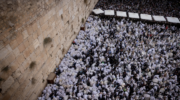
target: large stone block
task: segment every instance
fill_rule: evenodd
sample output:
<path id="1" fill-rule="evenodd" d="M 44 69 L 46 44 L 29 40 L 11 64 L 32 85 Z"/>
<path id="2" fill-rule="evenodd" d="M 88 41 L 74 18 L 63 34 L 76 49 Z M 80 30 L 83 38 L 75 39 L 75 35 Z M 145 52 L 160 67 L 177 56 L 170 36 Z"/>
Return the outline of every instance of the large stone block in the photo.
<path id="1" fill-rule="evenodd" d="M 34 32 L 33 29 L 31 25 L 26 28 L 27 29 L 28 35 L 34 34 L 32 33 Z"/>
<path id="2" fill-rule="evenodd" d="M 41 28 L 40 27 L 36 32 L 37 32 L 37 36 L 38 36 L 43 33 L 42 32 Z"/>
<path id="3" fill-rule="evenodd" d="M 15 81 L 8 90 L 7 93 L 8 94 L 11 96 L 14 94 L 15 94 L 16 90 L 19 88 L 20 84 L 19 85 L 18 81 L 13 80 Z"/>
<path id="4" fill-rule="evenodd" d="M 17 59 L 15 60 L 9 65 L 11 73 L 15 72 L 18 68 L 20 64 L 18 63 Z"/>
<path id="5" fill-rule="evenodd" d="M 47 14 L 48 19 L 50 19 L 51 16 L 55 15 L 56 11 L 55 13 L 56 10 L 54 6 Z"/>
<path id="6" fill-rule="evenodd" d="M 30 48 L 26 48 L 26 49 L 23 53 L 23 54 L 25 58 L 30 57 L 28 56 L 32 53 L 31 52 Z"/>
<path id="7" fill-rule="evenodd" d="M 42 34 L 38 36 L 38 39 L 39 43 L 43 43 L 43 40 L 44 38 Z"/>
<path id="8" fill-rule="evenodd" d="M 6 47 L 0 50 L 0 60 L 1 60 L 6 57 L 9 53 L 9 51 Z"/>
<path id="9" fill-rule="evenodd" d="M 18 82 L 22 85 L 22 83 L 24 88 L 27 84 L 28 82 L 29 79 L 30 81 L 30 76 L 31 72 L 28 70 L 24 70 L 24 71 L 18 79 L 17 78 Z M 24 87 L 24 85 L 25 85 L 25 86 Z"/>
<path id="10" fill-rule="evenodd" d="M 24 44 L 25 43 L 21 43 L 18 47 L 20 53 L 22 53 L 26 48 Z"/>
<path id="11" fill-rule="evenodd" d="M 47 57 L 48 57 L 46 52 L 44 51 L 42 51 L 40 55 L 42 59 L 42 60 L 40 61 L 44 63 L 47 59 Z"/>
<path id="12" fill-rule="evenodd" d="M 35 61 L 36 57 L 36 54 L 33 52 L 30 56 L 30 60 L 33 61 Z"/>
<path id="13" fill-rule="evenodd" d="M 13 60 L 14 62 L 15 56 L 12 51 L 11 53 L 9 53 L 5 59 L 8 63 L 8 64 L 12 62 Z"/>
<path id="14" fill-rule="evenodd" d="M 18 45 L 18 42 L 16 40 L 12 40 L 14 41 L 10 42 L 10 45 L 13 51 Z"/>
<path id="15" fill-rule="evenodd" d="M 27 30 L 24 30 L 22 33 L 24 39 L 25 39 L 29 36 Z"/>
<path id="16" fill-rule="evenodd" d="M 36 38 L 37 40 L 38 35 L 37 31 L 32 34 L 33 36 L 34 41 Z"/>
<path id="17" fill-rule="evenodd" d="M 29 47 L 28 47 L 30 50 L 30 55 L 35 49 L 33 43 L 32 45 L 31 43 Z"/>
<path id="18" fill-rule="evenodd" d="M 3 84 L 2 87 L 2 93 L 4 93 L 8 90 L 6 89 L 9 89 L 12 84 L 14 83 L 14 80 L 11 75 Z"/>
<path id="19" fill-rule="evenodd" d="M 0 41 L 0 48 L 1 50 L 4 46 L 4 45 L 3 41 Z"/>
<path id="20" fill-rule="evenodd" d="M 41 61 L 42 59 L 40 55 L 41 51 L 40 53 L 40 49 L 38 55 L 35 60 L 37 63 L 38 64 L 43 61 Z"/>
<path id="21" fill-rule="evenodd" d="M 57 17 L 61 17 L 61 16 L 63 13 L 63 9 L 60 9 L 57 14 Z"/>
<path id="22" fill-rule="evenodd" d="M 33 32 L 36 32 L 39 28 L 38 27 L 38 23 L 36 22 L 35 21 L 32 25 Z"/>
<path id="23" fill-rule="evenodd" d="M 14 53 L 15 57 L 19 56 L 20 52 L 18 47 L 17 47 L 13 50 L 13 55 Z"/>
<path id="24" fill-rule="evenodd" d="M 32 94 L 33 91 L 36 83 L 37 83 L 37 81 L 36 79 L 34 84 L 33 85 L 30 81 L 29 83 L 25 88 L 23 91 L 22 96 L 23 94 L 24 98 L 28 97 L 31 93 Z"/>
<path id="25" fill-rule="evenodd" d="M 52 16 L 51 17 L 48 21 L 49 26 L 51 26 L 53 22 L 55 22 L 57 18 L 57 15 L 55 14 Z"/>
<path id="26" fill-rule="evenodd" d="M 9 52 L 12 52 L 12 49 L 9 44 L 5 46 L 7 47 L 5 48 L 7 48 Z"/>
<path id="27" fill-rule="evenodd" d="M 19 34 L 17 38 L 16 39 L 16 40 L 18 44 L 18 45 L 22 43 L 24 39 L 23 35 L 21 34 Z"/>
<path id="28" fill-rule="evenodd" d="M 29 48 L 28 47 L 30 44 L 28 40 L 29 39 L 27 39 L 23 41 L 25 48 Z"/>
<path id="29" fill-rule="evenodd" d="M 22 53 L 16 58 L 19 64 L 23 64 L 21 63 L 25 61 L 25 58 L 23 54 Z"/>
<path id="30" fill-rule="evenodd" d="M 28 39 L 29 44 L 32 44 L 34 40 L 33 37 L 33 35 L 29 35 L 27 39 Z"/>
<path id="31" fill-rule="evenodd" d="M 41 25 L 42 25 L 46 22 L 47 22 L 48 19 L 47 14 L 45 15 L 39 20 L 40 24 Z"/>
<path id="32" fill-rule="evenodd" d="M 11 97 L 9 93 L 6 93 L 6 94 L 1 97 L 3 98 L 0 98 L 2 100 L 9 100 Z"/>
<path id="33" fill-rule="evenodd" d="M 37 94 L 33 93 L 32 93 L 29 99 L 31 100 L 35 100 L 37 98 Z"/>
<path id="34" fill-rule="evenodd" d="M 18 68 L 12 75 L 13 78 L 16 79 L 19 77 L 20 77 L 21 73 L 22 75 L 20 68 Z"/>
<path id="35" fill-rule="evenodd" d="M 41 30 L 43 30 L 43 32 L 48 29 L 49 25 L 48 27 L 48 22 L 47 22 L 42 25 L 41 26 Z"/>
<path id="36" fill-rule="evenodd" d="M 40 47 L 39 48 L 38 46 L 34 52 L 36 55 L 37 57 L 41 52 Z"/>
<path id="37" fill-rule="evenodd" d="M 22 95 L 23 91 L 27 85 L 29 81 L 22 80 L 24 81 L 18 83 L 21 85 L 19 87 L 15 93 L 12 97 L 11 99 L 14 100 L 25 100 L 25 99 Z M 25 73 L 24 75 L 20 75 L 23 77 L 27 77 L 27 75 Z M 29 74 L 28 72 L 27 74 Z"/>

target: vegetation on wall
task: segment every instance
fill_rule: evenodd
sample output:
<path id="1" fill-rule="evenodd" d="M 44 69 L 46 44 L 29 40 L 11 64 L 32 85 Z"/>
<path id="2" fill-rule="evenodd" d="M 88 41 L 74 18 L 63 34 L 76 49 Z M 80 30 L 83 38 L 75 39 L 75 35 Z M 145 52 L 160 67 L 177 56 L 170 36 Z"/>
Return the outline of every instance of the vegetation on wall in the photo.
<path id="1" fill-rule="evenodd" d="M 84 19 L 83 17 L 81 22 L 84 23 Z"/>
<path id="2" fill-rule="evenodd" d="M 52 38 L 50 37 L 46 37 L 44 40 L 43 45 L 44 43 L 44 46 L 52 42 Z"/>
<path id="3" fill-rule="evenodd" d="M 32 78 L 31 83 L 34 84 L 36 83 L 36 79 L 34 78 Z"/>
<path id="4" fill-rule="evenodd" d="M 88 1 L 89 0 L 84 0 L 84 2 L 87 6 Z"/>
<path id="5" fill-rule="evenodd" d="M 29 68 L 32 69 L 36 66 L 36 62 L 34 61 L 33 60 L 30 64 Z"/>
<path id="6" fill-rule="evenodd" d="M 9 70 L 9 66 L 7 66 L 2 69 L 3 72 L 7 72 Z"/>
<path id="7" fill-rule="evenodd" d="M 65 50 L 63 47 L 62 52 L 64 55 Z"/>
<path id="8" fill-rule="evenodd" d="M 61 19 L 63 20 L 63 15 L 61 15 Z"/>
<path id="9" fill-rule="evenodd" d="M 42 82 L 43 83 L 46 81 L 43 79 Z"/>
<path id="10" fill-rule="evenodd" d="M 0 82 L 3 81 L 2 77 L 1 79 L 0 77 Z"/>

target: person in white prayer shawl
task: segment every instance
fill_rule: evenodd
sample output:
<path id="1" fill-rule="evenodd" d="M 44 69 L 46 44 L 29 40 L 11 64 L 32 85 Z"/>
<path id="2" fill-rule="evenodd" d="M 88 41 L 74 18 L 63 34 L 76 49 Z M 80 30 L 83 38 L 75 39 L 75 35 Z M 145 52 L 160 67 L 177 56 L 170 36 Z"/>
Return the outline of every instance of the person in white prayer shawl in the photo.
<path id="1" fill-rule="evenodd" d="M 149 100 L 155 100 L 159 99 L 170 100 L 170 99 L 175 100 L 179 99 L 180 88 L 179 84 L 180 80 L 178 76 L 180 76 L 180 69 L 177 64 L 180 63 L 180 59 L 179 55 L 180 51 L 177 44 L 180 38 L 180 29 L 175 26 L 166 30 L 165 25 L 153 24 L 153 25 L 137 21 L 138 22 L 134 22 L 129 19 L 128 20 L 124 19 L 121 20 L 114 18 L 99 17 L 91 15 L 87 20 L 86 25 L 87 31 L 80 31 L 69 50 L 62 60 L 55 73 L 57 74 L 54 84 L 48 84 L 42 92 L 42 96 L 37 99 L 40 100 L 99 100 L 134 100 L 138 99 Z M 174 33 L 168 33 L 172 31 Z"/>

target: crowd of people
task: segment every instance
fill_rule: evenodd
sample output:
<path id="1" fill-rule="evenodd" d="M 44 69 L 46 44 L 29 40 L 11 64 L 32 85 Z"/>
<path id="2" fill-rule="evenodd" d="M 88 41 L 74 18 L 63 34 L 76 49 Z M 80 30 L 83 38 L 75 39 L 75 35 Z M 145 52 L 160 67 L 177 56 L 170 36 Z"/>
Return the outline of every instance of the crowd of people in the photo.
<path id="1" fill-rule="evenodd" d="M 174 26 L 170 26 L 155 24 L 150 24 L 144 23 L 140 21 L 134 22 L 128 19 L 102 18 L 94 15 L 90 15 L 85 25 L 85 31 L 81 30 L 76 38 L 73 42 L 72 45 L 58 67 L 56 68 L 56 72 L 57 77 L 54 84 L 48 84 L 43 91 L 42 95 L 37 100 L 180 100 L 180 32 L 180 28 Z"/>
<path id="2" fill-rule="evenodd" d="M 176 17 L 180 18 L 180 11 L 179 13 L 180 9 L 180 2 L 177 0 L 99 0 L 99 1 L 95 7 L 96 8 L 101 8 L 103 10 L 109 10 L 124 11 L 137 13 L 141 13 L 153 15 L 161 15 L 167 17 Z"/>
<path id="3" fill-rule="evenodd" d="M 54 81 L 54 84 L 48 84 L 43 91 L 41 97 L 38 97 L 38 100 L 180 100 L 180 28 L 176 26 L 169 26 L 162 24 L 150 24 L 139 21 L 133 21 L 129 19 L 119 19 L 101 16 L 90 15 L 85 24 L 85 31 L 81 30 L 74 41 L 58 67 L 57 67 L 55 72 L 57 77 Z M 100 8 L 103 10 L 109 9 L 122 11 L 143 13 L 155 15 L 161 15 L 165 16 L 178 17 L 180 16 L 180 11 L 179 2 L 172 0 L 171 1 L 167 0 L 100 0 L 94 8 Z"/>

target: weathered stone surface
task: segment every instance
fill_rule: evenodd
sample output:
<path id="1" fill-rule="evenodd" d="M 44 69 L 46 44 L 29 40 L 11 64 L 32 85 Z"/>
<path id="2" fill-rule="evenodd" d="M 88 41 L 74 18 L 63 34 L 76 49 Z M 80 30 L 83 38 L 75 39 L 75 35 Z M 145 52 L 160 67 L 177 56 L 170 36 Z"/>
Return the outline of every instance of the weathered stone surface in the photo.
<path id="1" fill-rule="evenodd" d="M 0 42 L 0 48 L 1 50 L 4 46 L 4 44 L 1 40 Z"/>
<path id="2" fill-rule="evenodd" d="M 22 64 L 22 61 L 23 63 L 25 59 L 24 54 L 23 56 L 22 54 L 18 56 L 17 59 L 18 63 L 21 64 Z"/>
<path id="3" fill-rule="evenodd" d="M 10 86 L 14 83 L 14 80 L 12 76 L 10 76 L 4 83 L 2 86 L 2 93 L 5 93 Z"/>
<path id="4" fill-rule="evenodd" d="M 23 34 L 23 38 L 25 39 L 29 36 L 27 30 L 25 30 L 21 33 Z"/>
<path id="5" fill-rule="evenodd" d="M 6 48 L 4 48 L 0 50 L 0 60 L 2 60 L 4 58 L 9 54 L 9 50 Z"/>
<path id="6" fill-rule="evenodd" d="M 21 69 L 17 69 L 12 75 L 13 78 L 16 79 L 22 74 L 20 70 Z"/>
<path id="7" fill-rule="evenodd" d="M 20 53 L 24 51 L 26 49 L 24 43 L 21 43 L 18 47 L 18 48 L 20 52 Z"/>
<path id="8" fill-rule="evenodd" d="M 8 93 L 11 97 L 19 87 L 21 85 L 17 82 L 19 81 L 15 81 L 11 86 L 9 89 Z"/>
<path id="9" fill-rule="evenodd" d="M 16 57 L 20 55 L 20 52 L 17 46 L 13 51 L 13 53 L 15 56 Z"/>
<path id="10" fill-rule="evenodd" d="M 15 57 L 16 56 L 12 53 L 14 52 L 12 52 L 8 54 L 5 59 L 6 61 L 7 63 L 8 61 L 8 65 L 9 64 L 14 61 Z"/>
<path id="11" fill-rule="evenodd" d="M 0 87 L 2 87 L 2 91 L 0 94 L 0 99 L 5 100 L 35 100 L 40 95 L 46 84 L 46 82 L 42 82 L 43 78 L 45 81 L 50 72 L 54 71 L 55 67 L 59 64 L 64 55 L 69 48 L 73 40 L 79 32 L 81 21 L 82 18 L 86 18 L 97 2 L 99 0 L 90 0 L 90 4 L 86 6 L 82 0 L 36 0 L 8 0 L 8 2 L 5 0 L 0 0 L 0 4 L 2 4 L 4 10 L 1 12 L 0 17 L 2 21 L 0 21 L 0 35 L 1 33 L 0 40 L 0 67 L 1 69 L 6 66 L 9 66 L 9 71 L 5 73 L 0 70 L 0 75 L 4 80 L 0 83 Z M 43 42 L 46 37 L 52 37 L 52 42 L 46 46 L 43 45 Z M 32 61 L 36 61 L 36 66 L 33 71 L 29 69 L 29 66 Z M 31 84 L 32 77 L 34 77 L 37 79 L 37 83 L 34 85 Z M 6 6 L 10 4 L 13 9 L 10 9 Z M 6 12 L 7 9 L 12 11 Z M 63 48 L 66 51 L 62 52 Z"/>

